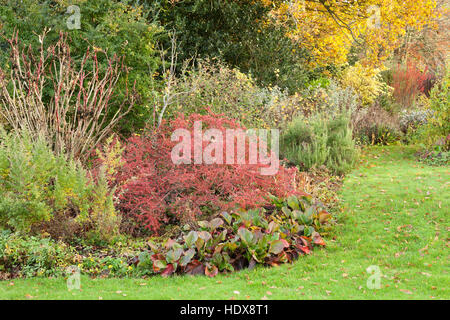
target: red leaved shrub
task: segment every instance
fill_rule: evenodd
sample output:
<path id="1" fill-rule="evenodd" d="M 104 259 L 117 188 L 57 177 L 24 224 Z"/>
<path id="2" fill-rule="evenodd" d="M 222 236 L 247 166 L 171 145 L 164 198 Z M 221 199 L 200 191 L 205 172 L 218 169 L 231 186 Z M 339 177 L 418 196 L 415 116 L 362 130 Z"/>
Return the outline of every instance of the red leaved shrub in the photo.
<path id="1" fill-rule="evenodd" d="M 124 163 L 115 180 L 119 202 L 118 207 L 124 214 L 135 218 L 148 229 L 157 233 L 162 224 L 179 223 L 186 212 L 190 212 L 195 217 L 202 214 L 209 214 L 236 207 L 249 208 L 265 205 L 269 203 L 267 197 L 269 193 L 279 197 L 305 194 L 299 190 L 296 184 L 297 168 L 285 168 L 281 166 L 275 175 L 260 175 L 260 168 L 268 165 L 256 164 L 226 164 L 173 164 L 171 157 L 171 150 L 179 141 L 171 141 L 171 135 L 175 129 L 184 128 L 192 133 L 194 121 L 202 121 L 203 128 L 214 128 L 223 132 L 224 142 L 224 156 L 226 147 L 225 130 L 242 128 L 237 122 L 218 115 L 205 115 L 193 114 L 187 118 L 182 115 L 168 123 L 164 122 L 157 131 L 148 136 L 132 136 L 125 143 L 123 157 Z M 203 141 L 203 148 L 208 145 L 209 141 Z M 249 156 L 249 151 L 246 147 L 246 160 Z"/>

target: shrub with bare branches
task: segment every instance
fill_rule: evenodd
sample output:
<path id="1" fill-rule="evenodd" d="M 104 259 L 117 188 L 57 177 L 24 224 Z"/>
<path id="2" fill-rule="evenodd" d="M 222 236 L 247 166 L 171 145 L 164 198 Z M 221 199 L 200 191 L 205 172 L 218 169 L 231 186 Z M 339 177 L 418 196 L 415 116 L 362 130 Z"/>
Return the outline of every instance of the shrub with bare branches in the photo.
<path id="1" fill-rule="evenodd" d="M 115 88 L 121 74 L 127 71 L 122 58 L 115 55 L 111 58 L 107 57 L 107 64 L 105 68 L 99 64 L 95 48 L 87 50 L 78 66 L 72 59 L 66 33 L 60 33 L 58 41 L 46 47 L 44 41 L 48 30 L 38 37 L 40 45 L 37 52 L 21 43 L 17 32 L 10 38 L 6 39 L 10 48 L 10 71 L 0 67 L 0 113 L 13 130 L 25 129 L 35 138 L 43 135 L 57 153 L 65 152 L 77 158 L 83 158 L 87 156 L 94 146 L 104 139 L 121 118 L 129 112 L 135 102 L 134 87 L 132 92 L 126 91 L 126 98 L 120 103 L 118 107 L 112 110 L 111 103 L 115 96 Z"/>

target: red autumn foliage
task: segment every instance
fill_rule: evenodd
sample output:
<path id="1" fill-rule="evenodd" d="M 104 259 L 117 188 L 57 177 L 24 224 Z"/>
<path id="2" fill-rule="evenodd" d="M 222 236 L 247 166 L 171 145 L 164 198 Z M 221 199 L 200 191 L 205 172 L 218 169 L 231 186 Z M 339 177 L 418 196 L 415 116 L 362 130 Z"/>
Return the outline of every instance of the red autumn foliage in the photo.
<path id="1" fill-rule="evenodd" d="M 119 200 L 118 208 L 125 214 L 135 218 L 147 228 L 157 233 L 162 224 L 179 221 L 187 210 L 196 216 L 206 212 L 210 213 L 229 209 L 238 206 L 244 208 L 250 208 L 264 205 L 270 203 L 266 196 L 270 193 L 279 197 L 305 194 L 297 189 L 296 183 L 297 169 L 280 167 L 275 175 L 261 175 L 259 169 L 265 165 L 255 164 L 173 164 L 171 157 L 171 150 L 179 141 L 171 141 L 171 135 L 176 128 L 185 128 L 192 131 L 194 121 L 202 120 L 203 128 L 213 128 L 218 129 L 224 133 L 226 129 L 237 129 L 242 127 L 233 120 L 224 118 L 220 115 L 202 115 L 194 114 L 186 118 L 182 115 L 168 123 L 164 122 L 160 128 L 150 136 L 132 136 L 126 142 L 123 157 L 125 163 L 116 177 L 117 193 Z M 248 148 L 246 148 L 246 159 L 248 159 Z M 203 142 L 203 148 L 210 143 Z"/>
<path id="2" fill-rule="evenodd" d="M 401 66 L 399 63 L 393 75 L 392 86 L 394 89 L 394 97 L 398 103 L 406 107 L 412 106 L 413 102 L 420 93 L 422 93 L 428 96 L 431 89 L 434 83 L 435 76 L 428 72 L 428 66 L 422 73 L 413 62 L 408 62 L 406 66 Z"/>

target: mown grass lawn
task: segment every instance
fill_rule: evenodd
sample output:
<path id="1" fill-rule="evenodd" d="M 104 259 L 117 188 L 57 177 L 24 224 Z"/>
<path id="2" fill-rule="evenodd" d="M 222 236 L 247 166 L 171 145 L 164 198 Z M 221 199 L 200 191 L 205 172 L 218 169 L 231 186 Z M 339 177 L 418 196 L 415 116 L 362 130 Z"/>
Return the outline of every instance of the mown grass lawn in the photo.
<path id="1" fill-rule="evenodd" d="M 312 255 L 301 258 L 293 264 L 272 268 L 258 268 L 254 270 L 219 276 L 215 278 L 179 276 L 168 278 L 155 277 L 148 279 L 92 279 L 81 277 L 82 290 L 68 292 L 64 278 L 52 279 L 38 278 L 0 282 L 0 298 L 7 299 L 233 299 L 449 299 L 448 248 L 449 213 L 449 177 L 450 171 L 448 167 L 431 167 L 416 162 L 413 157 L 413 149 L 404 147 L 376 147 L 364 151 L 360 166 L 347 176 L 341 193 L 343 212 L 336 213 L 339 224 L 335 227 L 334 239 L 328 238 L 326 249 L 314 251 Z M 370 266 L 379 266 L 381 274 L 381 289 L 368 289 L 367 282 L 370 276 L 365 270 Z"/>

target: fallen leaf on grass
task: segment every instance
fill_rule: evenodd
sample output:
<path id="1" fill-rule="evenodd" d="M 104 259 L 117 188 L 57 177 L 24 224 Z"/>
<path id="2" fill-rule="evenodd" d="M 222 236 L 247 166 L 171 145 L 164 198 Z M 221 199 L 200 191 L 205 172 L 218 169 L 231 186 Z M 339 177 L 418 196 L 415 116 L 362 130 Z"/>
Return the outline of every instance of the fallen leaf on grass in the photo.
<path id="1" fill-rule="evenodd" d="M 405 289 L 399 289 L 400 291 L 406 294 L 411 294 L 413 293 L 409 290 Z"/>

